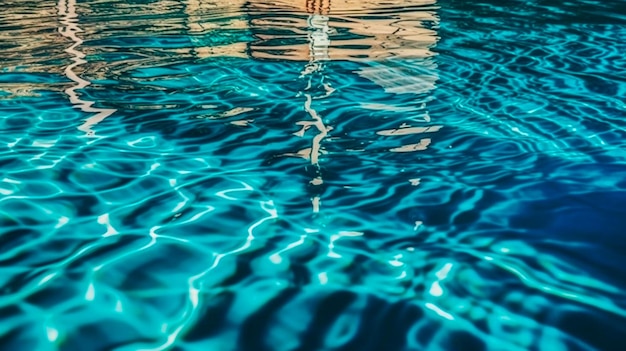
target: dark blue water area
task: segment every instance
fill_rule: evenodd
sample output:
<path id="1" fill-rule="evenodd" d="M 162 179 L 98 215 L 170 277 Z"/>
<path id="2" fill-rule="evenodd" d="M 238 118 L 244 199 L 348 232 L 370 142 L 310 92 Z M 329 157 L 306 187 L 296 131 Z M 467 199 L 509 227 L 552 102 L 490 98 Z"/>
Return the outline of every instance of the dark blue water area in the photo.
<path id="1" fill-rule="evenodd" d="M 626 7 L 620 2 L 597 2 L 567 3 L 544 1 L 510 1 L 505 6 L 487 2 L 471 3 L 450 1 L 441 3 L 441 40 L 437 46 L 440 80 L 429 107 L 448 128 L 442 129 L 441 134 L 449 148 L 441 155 L 455 160 L 460 181 L 499 193 L 510 193 L 517 198 L 510 210 L 510 229 L 518 228 L 529 237 L 582 242 L 591 246 L 585 256 L 594 262 L 609 259 L 618 268 L 624 239 L 621 233 L 626 227 L 622 213 L 624 201 L 624 129 L 626 122 L 622 98 L 626 92 L 626 81 L 618 73 L 626 68 L 626 61 L 619 55 L 626 47 L 620 39 L 626 29 Z M 484 162 L 491 164 L 480 173 L 471 170 Z M 471 131 L 473 120 L 479 120 L 483 129 Z M 529 185 L 519 188 L 521 182 Z"/>
<path id="2" fill-rule="evenodd" d="M 610 282 L 623 291 L 625 282 L 624 261 L 626 218 L 624 211 L 626 200 L 624 176 L 624 128 L 626 120 L 623 98 L 626 94 L 626 81 L 617 73 L 625 70 L 626 62 L 620 53 L 626 49 L 621 39 L 626 29 L 626 8 L 622 2 L 591 2 L 511 1 L 505 3 L 441 1 L 440 39 L 436 48 L 440 79 L 429 106 L 432 116 L 437 112 L 438 121 L 447 126 L 437 135 L 446 141 L 438 144 L 442 152 L 429 165 L 445 167 L 464 187 L 489 194 L 465 216 L 461 230 L 486 230 L 498 236 L 515 237 L 527 242 L 541 242 L 546 251 L 598 278 Z M 592 312 L 560 316 L 549 323 L 578 335 L 591 348 L 616 351 L 622 347 L 618 335 L 624 335 L 626 326 L 623 317 L 614 318 L 604 313 Z M 581 346 L 568 345 L 570 350 Z"/>

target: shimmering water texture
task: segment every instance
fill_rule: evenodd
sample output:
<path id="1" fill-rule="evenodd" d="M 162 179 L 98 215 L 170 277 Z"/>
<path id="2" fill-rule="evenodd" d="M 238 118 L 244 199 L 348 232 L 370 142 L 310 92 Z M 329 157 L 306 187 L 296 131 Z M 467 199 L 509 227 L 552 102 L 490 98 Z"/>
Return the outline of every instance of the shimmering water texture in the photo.
<path id="1" fill-rule="evenodd" d="M 585 1 L 329 0 L 158 0 L 146 1 L 86 0 L 7 0 L 0 14 L 0 350 L 121 350 L 346 350 L 509 351 L 626 350 L 626 77 L 626 12 L 623 1 Z"/>

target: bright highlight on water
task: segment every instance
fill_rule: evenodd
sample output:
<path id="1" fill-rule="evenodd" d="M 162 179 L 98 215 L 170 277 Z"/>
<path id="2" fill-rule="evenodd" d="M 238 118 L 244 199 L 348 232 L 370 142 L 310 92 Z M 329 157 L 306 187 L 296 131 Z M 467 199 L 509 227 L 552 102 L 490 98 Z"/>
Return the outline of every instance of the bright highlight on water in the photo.
<path id="1" fill-rule="evenodd" d="M 626 325 L 626 104 L 626 59 L 626 6 L 617 0 L 599 2 L 414 0 L 141 0 L 9 0 L 0 17 L 0 350 L 153 350 L 355 350 L 498 351 L 625 350 Z"/>

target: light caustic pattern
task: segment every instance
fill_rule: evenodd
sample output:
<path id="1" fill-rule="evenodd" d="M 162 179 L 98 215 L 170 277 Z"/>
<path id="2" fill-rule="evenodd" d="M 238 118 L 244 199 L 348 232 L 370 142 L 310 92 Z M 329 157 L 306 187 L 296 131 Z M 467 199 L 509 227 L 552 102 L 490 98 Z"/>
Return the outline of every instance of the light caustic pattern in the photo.
<path id="1" fill-rule="evenodd" d="M 618 2 L 552 3 L 548 1 L 471 2 L 452 0 L 326 0 L 254 1 L 156 0 L 145 2 L 106 0 L 7 2 L 0 16 L 0 294 L 0 350 L 514 350 L 622 350 L 626 327 L 625 272 L 626 144 L 624 61 L 626 31 Z"/>

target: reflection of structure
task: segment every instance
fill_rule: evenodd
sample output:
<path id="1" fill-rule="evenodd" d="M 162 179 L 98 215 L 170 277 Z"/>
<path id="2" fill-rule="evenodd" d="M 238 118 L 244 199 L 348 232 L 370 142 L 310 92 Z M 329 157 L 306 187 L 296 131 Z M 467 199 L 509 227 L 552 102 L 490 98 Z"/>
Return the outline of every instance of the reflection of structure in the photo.
<path id="1" fill-rule="evenodd" d="M 373 0 L 354 1 L 344 0 L 325 4 L 325 1 L 301 1 L 300 6 L 288 5 L 281 1 L 268 5 L 261 1 L 251 1 L 247 8 L 251 15 L 259 14 L 264 20 L 251 21 L 251 26 L 270 29 L 258 37 L 262 40 L 254 46 L 252 51 L 264 56 L 273 56 L 268 51 L 276 52 L 274 44 L 267 47 L 271 41 L 288 40 L 289 36 L 302 34 L 295 29 L 306 29 L 306 24 L 294 19 L 287 21 L 285 17 L 271 14 L 285 13 L 275 9 L 284 8 L 295 12 L 323 15 L 328 17 L 328 26 L 338 35 L 329 46 L 329 59 L 337 60 L 381 59 L 391 57 L 426 57 L 432 55 L 428 49 L 436 40 L 436 33 L 421 24 L 426 21 L 437 22 L 433 9 L 429 11 L 422 6 L 432 4 L 432 0 L 393 0 L 389 1 Z M 282 47 L 294 59 L 306 60 L 308 56 L 306 43 L 291 43 Z M 272 29 L 292 30 L 290 34 L 270 34 Z"/>
<path id="2" fill-rule="evenodd" d="M 323 120 L 316 110 L 312 107 L 312 103 L 315 93 L 311 93 L 314 77 L 319 74 L 320 84 L 324 90 L 324 94 L 316 98 L 322 98 L 331 94 L 334 90 L 324 81 L 323 66 L 323 62 L 329 60 L 329 50 L 330 42 L 329 35 L 331 31 L 328 23 L 330 19 L 326 16 L 315 12 L 308 16 L 307 24 L 310 31 L 308 37 L 309 51 L 309 60 L 301 76 L 310 78 L 303 94 L 306 99 L 304 104 L 304 108 L 311 118 L 313 122 L 307 121 L 299 122 L 304 125 L 314 126 L 319 133 L 312 139 L 312 143 L 309 155 L 310 161 L 315 170 L 315 176 L 310 183 L 315 186 L 320 186 L 323 182 L 319 161 L 319 157 L 322 149 L 321 142 L 328 134 L 331 129 L 331 127 L 325 125 Z M 312 199 L 313 212 L 319 212 L 320 202 L 320 198 L 317 193 Z M 299 136 L 302 136 L 306 130 L 304 128 Z"/>
<path id="3" fill-rule="evenodd" d="M 4 6 L 10 6 L 10 10 L 4 10 L 1 16 L 3 23 L 3 27 L 0 31 L 0 41 L 3 45 L 0 60 L 0 73 L 14 73 L 24 78 L 18 80 L 8 79 L 3 79 L 0 85 L 0 99 L 11 99 L 23 97 L 39 97 L 38 90 L 48 90 L 61 91 L 64 82 L 52 80 L 42 80 L 40 74 L 49 76 L 62 73 L 55 61 L 63 58 L 65 54 L 62 49 L 59 49 L 62 45 L 58 35 L 54 30 L 59 24 L 55 21 L 57 9 L 53 6 L 45 6 L 48 4 L 39 4 L 35 6 L 28 2 L 13 2 Z"/>
<path id="4" fill-rule="evenodd" d="M 94 135 L 94 131 L 90 128 L 115 112 L 117 110 L 111 109 L 105 109 L 92 107 L 94 102 L 81 99 L 76 91 L 86 87 L 92 83 L 80 77 L 73 69 L 87 62 L 84 58 L 86 55 L 77 49 L 83 42 L 76 34 L 82 30 L 78 26 L 78 17 L 76 11 L 76 0 L 59 0 L 58 6 L 59 16 L 63 25 L 59 30 L 60 34 L 70 39 L 74 43 L 64 51 L 71 55 L 73 63 L 69 65 L 65 68 L 64 73 L 69 79 L 77 84 L 64 90 L 69 97 L 71 103 L 77 108 L 87 113 L 93 113 L 94 115 L 86 119 L 85 121 L 78 129 L 90 135 Z"/>
<path id="5" fill-rule="evenodd" d="M 295 123 L 302 128 L 295 135 L 303 138 L 308 129 L 316 131 L 309 148 L 288 155 L 302 157 L 309 160 L 314 172 L 311 183 L 314 187 L 324 184 L 319 160 L 322 152 L 322 142 L 333 128 L 325 124 L 313 101 L 329 97 L 335 90 L 326 82 L 325 63 L 329 61 L 352 61 L 365 63 L 354 73 L 377 84 L 390 93 L 425 93 L 433 89 L 436 79 L 434 61 L 430 59 L 434 55 L 430 50 L 437 40 L 436 32 L 423 24 L 430 23 L 433 28 L 437 22 L 433 0 L 241 0 L 218 6 L 212 1 L 186 0 L 187 26 L 192 33 L 216 33 L 225 29 L 249 33 L 255 39 L 251 42 L 214 43 L 208 46 L 192 39 L 194 54 L 200 57 L 224 56 L 253 58 L 262 60 L 301 61 L 304 65 L 301 76 L 306 82 L 306 87 L 298 94 L 305 99 L 303 107 L 309 118 Z M 437 128 L 413 128 L 403 125 L 403 129 L 382 131 L 378 135 L 393 136 L 436 131 Z M 411 152 L 426 149 L 431 139 L 423 139 L 418 142 L 389 150 L 393 152 Z M 230 14 L 223 22 L 204 21 L 203 16 L 213 11 Z M 312 200 L 314 213 L 319 211 L 320 200 L 317 190 Z M 421 74 L 406 70 L 406 62 L 414 62 Z"/>
<path id="6" fill-rule="evenodd" d="M 218 43 L 209 46 L 200 44 L 191 49 L 200 57 L 225 56 L 300 61 L 307 62 L 313 54 L 319 60 L 375 61 L 380 62 L 402 58 L 424 60 L 420 63 L 429 73 L 419 77 L 410 77 L 399 71 L 392 62 L 382 67 L 367 67 L 356 73 L 372 81 L 393 93 L 415 93 L 426 92 L 432 89 L 437 78 L 433 73 L 433 63 L 426 60 L 434 55 L 430 49 L 437 41 L 436 31 L 426 27 L 424 23 L 436 24 L 438 20 L 435 11 L 434 0 L 341 0 L 337 1 L 321 0 L 238 0 L 218 5 L 214 1 L 200 0 L 183 0 L 187 17 L 187 26 L 192 34 L 213 32 L 217 33 L 224 30 L 246 30 L 251 32 L 256 40 L 250 43 L 238 41 L 231 43 Z M 229 13 L 229 18 L 222 21 L 207 20 L 212 12 Z M 324 26 L 325 30 L 320 30 L 319 26 Z"/>
<path id="7" fill-rule="evenodd" d="M 310 48 L 305 40 L 307 33 L 307 20 L 303 15 L 314 14 L 327 18 L 327 26 L 336 34 L 341 34 L 329 44 L 329 60 L 363 60 L 382 59 L 392 57 L 408 57 L 421 58 L 433 56 L 429 48 L 437 41 L 436 32 L 425 27 L 422 23 L 429 22 L 434 23 L 438 21 L 433 7 L 425 7 L 434 4 L 434 0 L 369 0 L 355 1 L 349 0 L 337 1 L 319 0 L 301 0 L 285 1 L 258 0 L 254 1 L 238 0 L 218 5 L 214 1 L 198 0 L 183 0 L 188 18 L 187 26 L 192 33 L 214 30 L 251 29 L 258 40 L 245 49 L 238 43 L 228 45 L 199 48 L 209 57 L 213 51 L 224 55 L 241 56 L 248 50 L 250 57 L 308 61 Z M 221 22 L 207 20 L 212 12 L 229 13 L 229 19 Z"/>
<path id="8" fill-rule="evenodd" d="M 323 182 L 319 162 L 323 142 L 331 129 L 316 110 L 316 100 L 335 94 L 328 82 L 326 64 L 330 61 L 347 61 L 356 62 L 354 73 L 373 82 L 392 94 L 415 93 L 426 93 L 433 89 L 437 77 L 431 47 L 437 42 L 437 34 L 433 29 L 438 23 L 433 0 L 231 0 L 227 2 L 218 2 L 211 0 L 161 0 L 148 7 L 132 8 L 132 20 L 128 15 L 132 6 L 121 4 L 119 9 L 107 9 L 107 17 L 114 11 L 120 11 L 129 20 L 99 21 L 95 6 L 92 20 L 84 35 L 97 42 L 122 31 L 131 31 L 135 39 L 144 39 L 150 43 L 149 50 L 143 50 L 144 41 L 129 41 L 132 58 L 117 61 L 101 60 L 89 65 L 90 75 L 98 77 L 109 70 L 118 70 L 118 75 L 135 67 L 165 65 L 169 59 L 175 57 L 183 63 L 192 58 L 231 57 L 302 62 L 301 78 L 307 85 L 299 92 L 307 116 L 306 120 L 296 122 L 302 129 L 295 134 L 300 137 L 315 131 L 308 149 L 295 153 L 308 159 L 315 170 L 311 183 L 316 186 Z M 82 47 L 75 0 L 59 0 L 58 10 L 62 23 L 61 34 L 73 42 L 65 51 L 73 61 L 63 73 L 76 84 L 65 90 L 74 106 L 93 115 L 79 128 L 89 134 L 95 124 L 112 114 L 115 110 L 93 107 L 94 103 L 81 99 L 79 90 L 91 84 L 86 76 L 78 72 L 81 66 L 86 67 L 85 53 L 95 48 Z M 424 149 L 429 144 L 418 139 L 406 148 L 388 149 L 395 152 Z M 367 101 L 361 107 L 376 109 L 375 103 L 366 107 Z M 384 111 L 388 106 L 377 105 Z M 167 32 L 167 40 L 160 36 Z M 170 39 L 179 35 L 178 40 Z M 159 19 L 156 25 L 155 14 Z"/>

